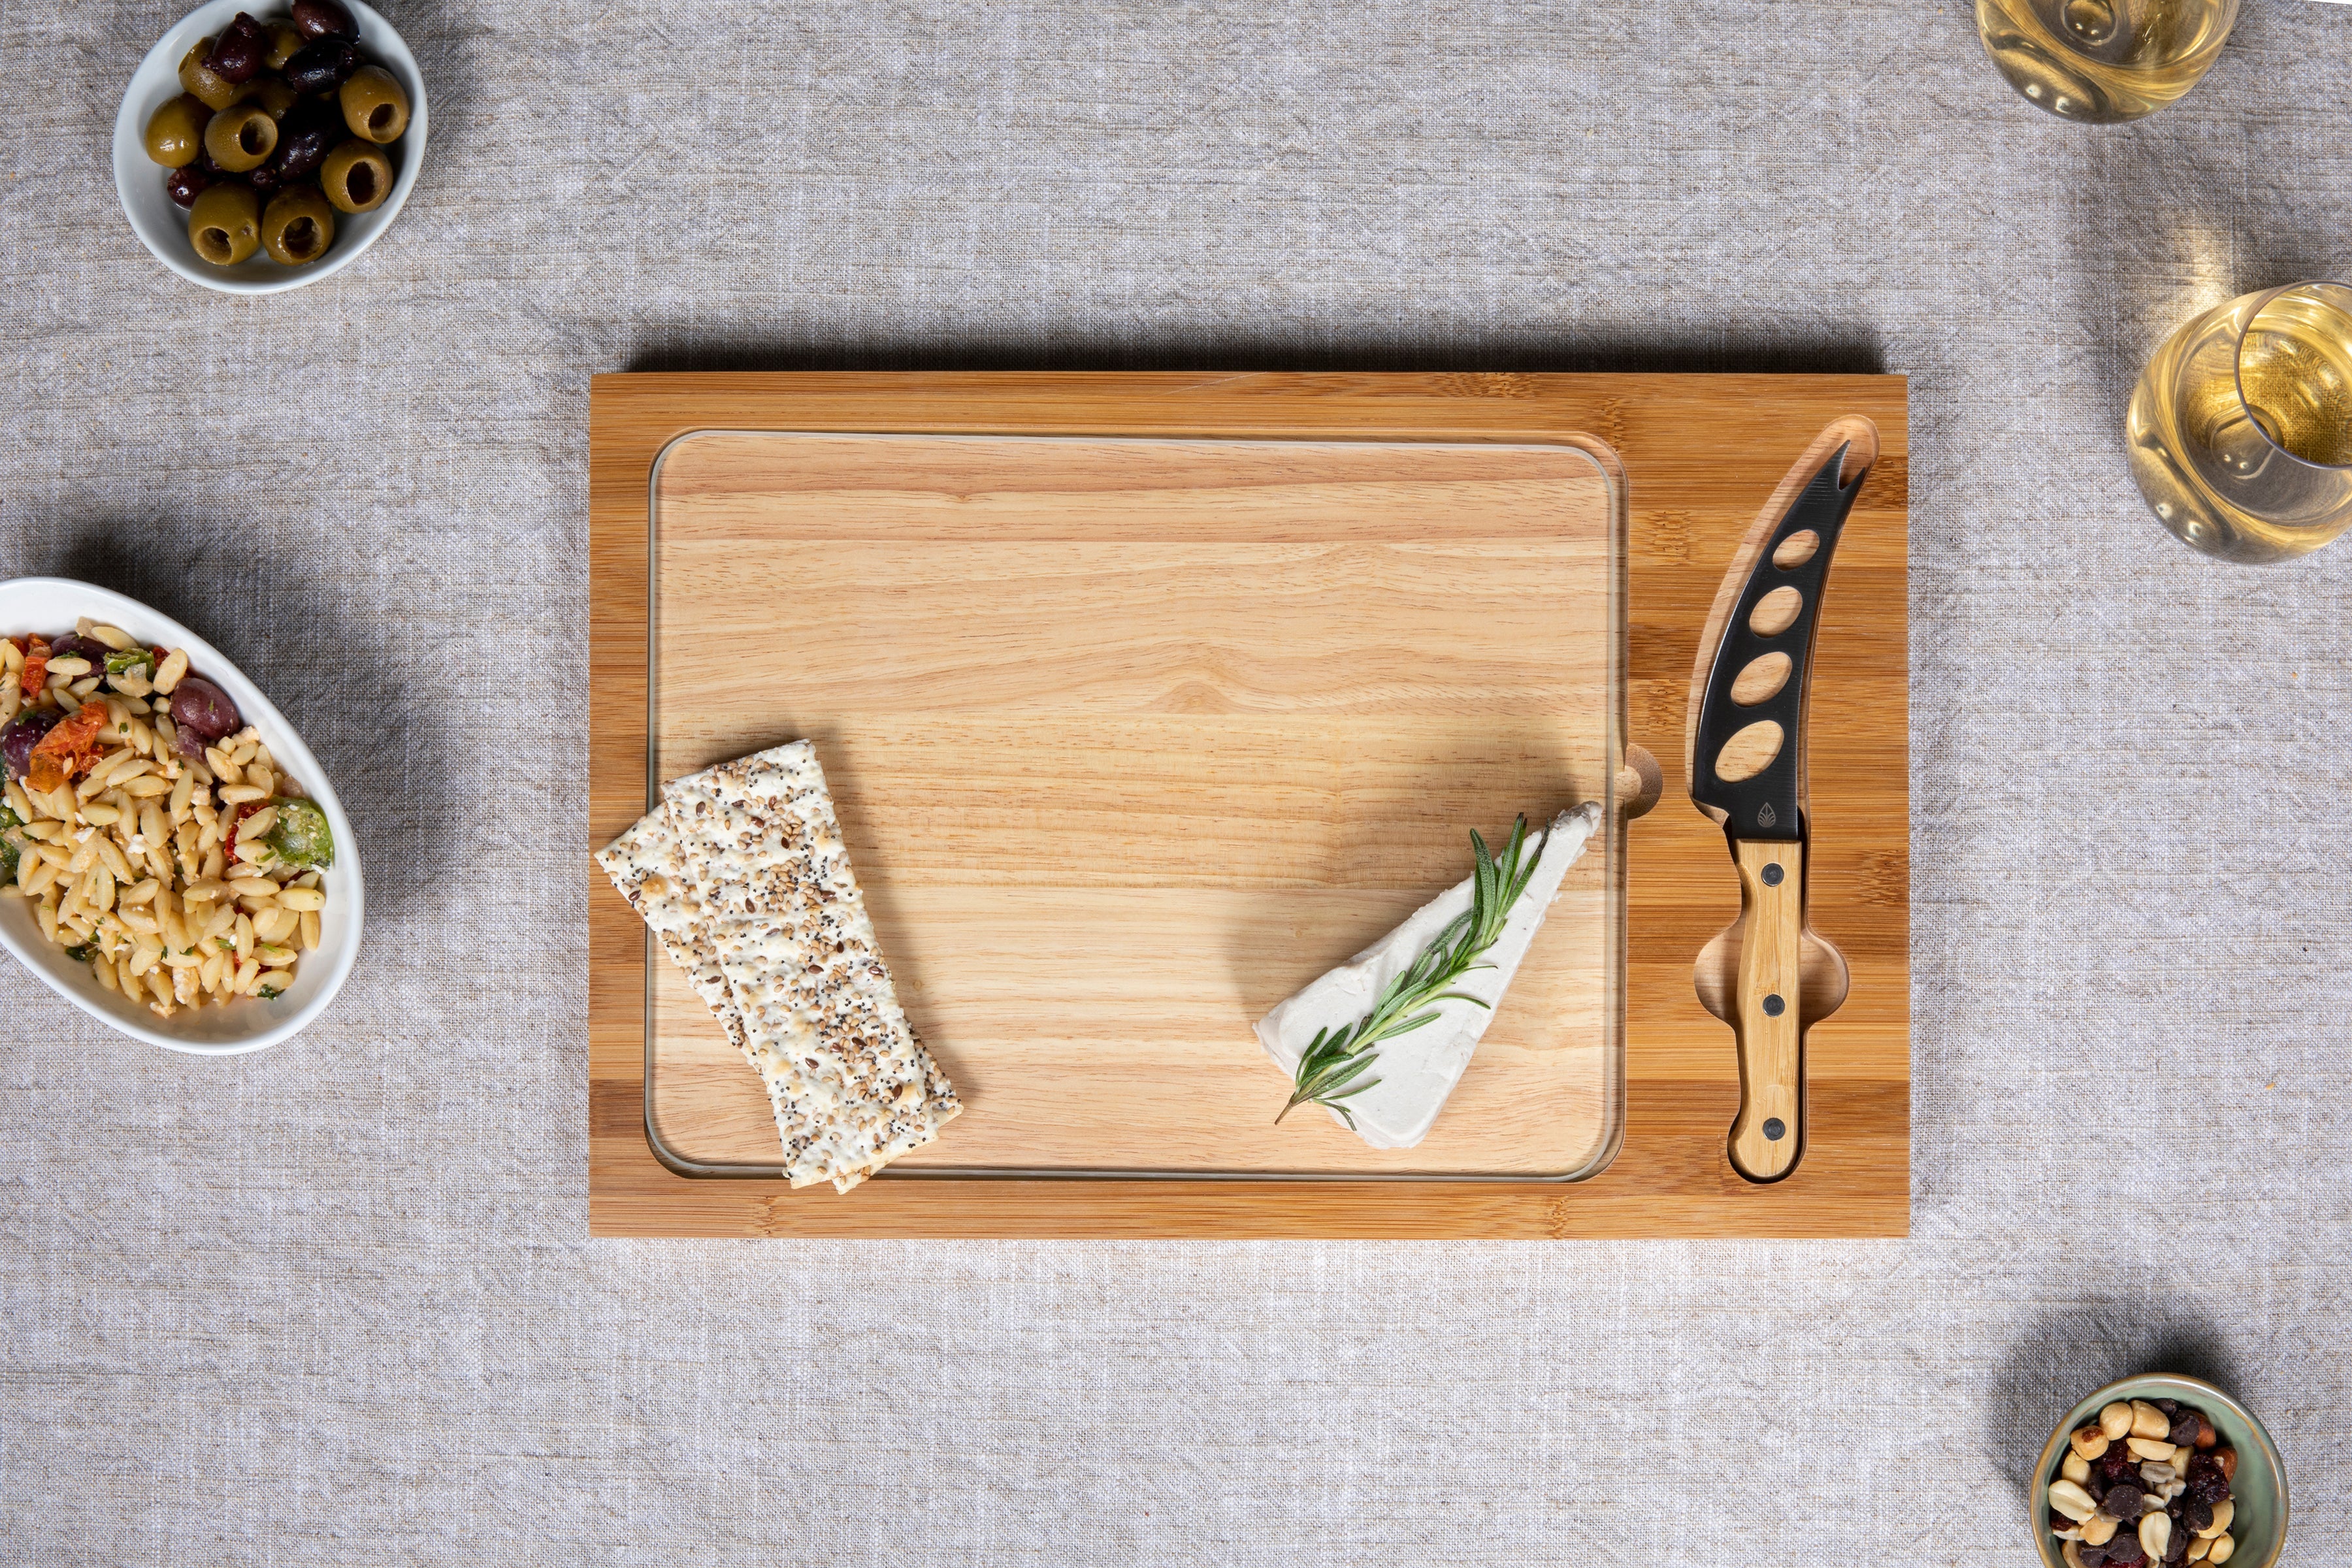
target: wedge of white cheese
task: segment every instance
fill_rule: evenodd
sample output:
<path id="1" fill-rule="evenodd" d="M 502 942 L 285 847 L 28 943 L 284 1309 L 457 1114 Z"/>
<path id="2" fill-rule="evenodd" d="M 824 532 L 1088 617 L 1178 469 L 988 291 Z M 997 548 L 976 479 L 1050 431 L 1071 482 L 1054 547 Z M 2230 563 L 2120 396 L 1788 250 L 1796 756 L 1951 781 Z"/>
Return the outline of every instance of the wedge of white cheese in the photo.
<path id="1" fill-rule="evenodd" d="M 1561 886 L 1565 873 L 1580 856 L 1601 815 L 1599 804 L 1590 803 L 1555 817 L 1527 889 L 1507 917 L 1503 932 L 1482 960 L 1494 967 L 1475 970 L 1450 987 L 1490 1005 L 1452 1000 L 1436 1003 L 1437 1021 L 1376 1044 L 1376 1062 L 1364 1076 L 1380 1081 L 1345 1101 L 1360 1136 L 1375 1148 L 1409 1148 L 1422 1142 L 1465 1068 Z M 1473 907 L 1473 880 L 1466 879 L 1412 914 L 1377 943 L 1284 1001 L 1255 1026 L 1268 1057 L 1294 1079 L 1299 1060 L 1321 1029 L 1349 1026 L 1370 1012 L 1391 980 L 1410 966 L 1447 925 Z"/>

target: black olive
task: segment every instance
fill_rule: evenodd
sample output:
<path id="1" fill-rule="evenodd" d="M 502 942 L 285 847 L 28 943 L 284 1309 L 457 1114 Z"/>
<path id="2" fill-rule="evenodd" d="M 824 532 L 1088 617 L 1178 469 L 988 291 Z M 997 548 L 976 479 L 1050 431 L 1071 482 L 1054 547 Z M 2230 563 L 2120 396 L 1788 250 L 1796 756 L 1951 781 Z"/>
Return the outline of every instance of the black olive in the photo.
<path id="1" fill-rule="evenodd" d="M 347 9 L 336 0 L 296 0 L 291 8 L 293 24 L 306 40 L 331 37 L 356 38 L 358 31 L 355 22 Z"/>
<path id="2" fill-rule="evenodd" d="M 267 166 L 282 184 L 304 179 L 314 173 L 341 137 L 335 110 L 319 100 L 307 100 L 289 111 L 282 125 L 278 148 Z"/>
<path id="3" fill-rule="evenodd" d="M 184 208 L 192 206 L 198 195 L 214 182 L 211 177 L 191 164 L 166 172 L 165 189 L 174 204 Z"/>
<path id="4" fill-rule="evenodd" d="M 254 18 L 241 11 L 218 37 L 205 64 L 214 73 L 228 82 L 241 84 L 249 80 L 261 69 L 269 47 L 266 33 Z"/>
<path id="5" fill-rule="evenodd" d="M 357 47 L 347 38 L 331 37 L 320 38 L 306 46 L 289 61 L 282 76 L 286 84 L 305 96 L 318 96 L 335 91 L 359 67 Z"/>

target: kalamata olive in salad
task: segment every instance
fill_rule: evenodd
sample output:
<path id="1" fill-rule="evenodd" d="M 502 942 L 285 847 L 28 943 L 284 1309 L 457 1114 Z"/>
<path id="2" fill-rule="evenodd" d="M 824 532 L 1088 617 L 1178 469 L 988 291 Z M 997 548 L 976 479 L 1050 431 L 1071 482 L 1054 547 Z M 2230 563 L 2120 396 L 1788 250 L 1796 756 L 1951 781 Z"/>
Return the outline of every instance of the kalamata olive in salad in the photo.
<path id="1" fill-rule="evenodd" d="M 39 742 L 63 717 L 62 710 L 54 707 L 27 710 L 0 728 L 0 752 L 9 778 L 22 781 L 29 773 L 31 753 Z"/>
<path id="2" fill-rule="evenodd" d="M 79 658 L 89 660 L 94 669 L 101 668 L 114 650 L 97 639 L 69 633 L 54 639 L 49 646 L 51 661 L 69 658 Z"/>
<path id="3" fill-rule="evenodd" d="M 360 63 L 357 48 L 350 40 L 341 37 L 323 37 L 304 47 L 286 66 L 282 78 L 288 85 L 305 96 L 318 96 L 334 91 L 357 69 Z"/>
<path id="4" fill-rule="evenodd" d="M 194 734 L 205 743 L 212 743 L 238 728 L 240 720 L 234 703 L 217 686 L 200 677 L 184 677 L 171 695 L 170 710 L 174 725 L 183 732 Z"/>
<path id="5" fill-rule="evenodd" d="M 251 79 L 262 68 L 269 47 L 267 33 L 251 16 L 241 11 L 217 37 L 205 65 L 215 74 L 230 83 L 242 84 Z"/>
<path id="6" fill-rule="evenodd" d="M 307 39 L 332 37 L 356 38 L 358 30 L 351 13 L 337 0 L 296 0 L 291 8 L 294 27 Z"/>

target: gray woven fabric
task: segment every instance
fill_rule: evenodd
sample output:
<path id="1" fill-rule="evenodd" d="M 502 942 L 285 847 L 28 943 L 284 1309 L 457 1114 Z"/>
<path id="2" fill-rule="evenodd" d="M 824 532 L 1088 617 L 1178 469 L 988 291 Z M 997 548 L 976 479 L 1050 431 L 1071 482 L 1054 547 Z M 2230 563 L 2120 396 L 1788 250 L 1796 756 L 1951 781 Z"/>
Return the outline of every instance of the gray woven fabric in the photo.
<path id="1" fill-rule="evenodd" d="M 2027 1563 L 2021 1473 L 2066 1403 L 2105 1377 L 2161 1363 L 2221 1376 L 2272 1422 L 2294 1482 L 2296 1561 L 2335 1561 L 2352 1522 L 2347 1090 L 2352 544 L 2269 573 L 2215 566 L 2169 542 L 2130 491 L 2116 431 L 2144 353 L 2191 309 L 2262 283 L 2352 270 L 2352 8 L 2259 0 L 2199 92 L 2140 127 L 2093 132 L 2042 117 L 1996 79 L 1962 5 L 1757 0 L 1568 4 L 403 5 L 433 92 L 433 157 L 410 207 L 373 254 L 315 289 L 257 302 L 200 293 L 152 262 L 116 211 L 106 150 L 120 89 L 173 7 L 96 1 L 1 6 L 1 529 L 9 569 L 106 581 L 194 623 L 271 690 L 326 763 L 358 822 L 374 894 L 363 963 L 322 1026 L 257 1058 L 188 1061 L 116 1037 L 0 965 L 0 1557 L 39 1563 Z M 622 1244 L 584 1237 L 583 661 L 587 377 L 623 367 L 988 366 L 1897 369 L 1912 375 L 1916 1237 L 1874 1245 L 1239 1246 Z"/>

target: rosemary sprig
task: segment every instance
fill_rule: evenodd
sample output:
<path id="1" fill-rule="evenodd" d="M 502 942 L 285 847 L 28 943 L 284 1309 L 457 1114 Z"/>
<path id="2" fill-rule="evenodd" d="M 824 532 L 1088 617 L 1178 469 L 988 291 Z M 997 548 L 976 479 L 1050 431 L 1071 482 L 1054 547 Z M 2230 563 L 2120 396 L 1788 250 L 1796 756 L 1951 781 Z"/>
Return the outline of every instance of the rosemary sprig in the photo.
<path id="1" fill-rule="evenodd" d="M 1381 1080 L 1361 1077 L 1375 1065 L 1377 1045 L 1436 1021 L 1436 1004 L 1452 998 L 1490 1007 L 1483 999 L 1448 988 L 1468 973 L 1494 967 L 1477 961 L 1497 940 L 1539 861 L 1545 839 L 1538 839 L 1533 855 L 1525 854 L 1526 817 L 1518 816 L 1504 854 L 1492 856 L 1479 832 L 1471 830 L 1475 859 L 1472 908 L 1449 922 L 1408 967 L 1390 983 L 1370 1012 L 1354 1024 L 1319 1030 L 1297 1065 L 1294 1092 L 1276 1122 L 1302 1103 L 1318 1103 L 1337 1112 L 1352 1131 L 1356 1125 L 1346 1100 L 1376 1086 Z"/>

